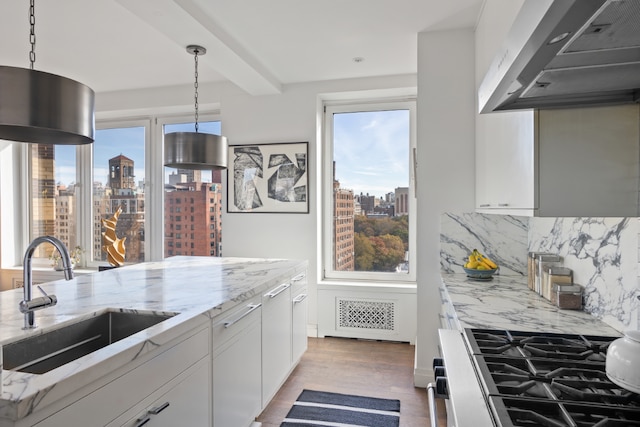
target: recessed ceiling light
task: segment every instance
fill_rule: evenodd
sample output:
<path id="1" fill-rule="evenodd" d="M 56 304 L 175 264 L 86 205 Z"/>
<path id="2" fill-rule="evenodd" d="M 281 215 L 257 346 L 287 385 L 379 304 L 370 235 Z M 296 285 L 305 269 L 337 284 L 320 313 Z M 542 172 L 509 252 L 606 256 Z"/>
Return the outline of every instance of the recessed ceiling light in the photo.
<path id="1" fill-rule="evenodd" d="M 354 62 L 359 63 L 364 61 L 364 58 L 362 57 L 354 57 L 353 60 Z"/>

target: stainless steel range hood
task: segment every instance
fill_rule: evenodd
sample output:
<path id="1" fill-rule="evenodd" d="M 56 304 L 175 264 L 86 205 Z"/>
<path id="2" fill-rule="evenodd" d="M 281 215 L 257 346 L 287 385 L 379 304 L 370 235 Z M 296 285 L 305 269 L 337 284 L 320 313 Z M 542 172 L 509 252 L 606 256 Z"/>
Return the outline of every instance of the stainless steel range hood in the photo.
<path id="1" fill-rule="evenodd" d="M 496 56 L 478 90 L 479 112 L 484 113 L 495 111 L 534 108 L 571 107 L 592 105 L 634 103 L 640 102 L 640 0 L 526 0 L 515 21 L 502 48 Z"/>

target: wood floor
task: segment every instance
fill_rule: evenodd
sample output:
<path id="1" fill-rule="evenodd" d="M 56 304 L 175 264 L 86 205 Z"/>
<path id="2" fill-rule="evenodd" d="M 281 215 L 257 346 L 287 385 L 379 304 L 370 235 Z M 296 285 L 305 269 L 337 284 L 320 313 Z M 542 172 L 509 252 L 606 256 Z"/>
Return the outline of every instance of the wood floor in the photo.
<path id="1" fill-rule="evenodd" d="M 338 338 L 309 338 L 307 351 L 299 364 L 265 410 L 257 419 L 265 427 L 278 427 L 303 388 L 315 390 L 384 398 L 400 399 L 401 403 L 400 427 L 411 427 L 430 426 L 427 394 L 424 388 L 413 387 L 414 352 L 416 348 L 410 344 Z M 444 405 L 438 407 L 439 425 L 446 425 Z"/>

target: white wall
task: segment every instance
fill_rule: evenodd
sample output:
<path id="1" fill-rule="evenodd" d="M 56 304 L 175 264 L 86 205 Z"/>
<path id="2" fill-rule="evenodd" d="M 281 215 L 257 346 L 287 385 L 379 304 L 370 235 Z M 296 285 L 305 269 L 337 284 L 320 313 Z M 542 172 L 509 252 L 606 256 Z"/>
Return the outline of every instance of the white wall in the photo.
<path id="1" fill-rule="evenodd" d="M 223 233 L 222 250 L 223 256 L 258 257 L 308 259 L 309 263 L 309 322 L 311 330 L 317 327 L 317 282 L 319 278 L 318 257 L 319 249 L 318 224 L 321 219 L 318 210 L 319 173 L 318 136 L 319 127 L 322 123 L 319 108 L 321 99 L 347 99 L 364 94 L 368 96 L 402 94 L 416 90 L 416 75 L 336 81 L 287 85 L 280 95 L 250 96 L 231 84 L 200 85 L 201 113 L 208 108 L 220 108 L 222 123 L 222 132 L 228 139 L 230 145 L 309 141 L 310 214 L 227 213 L 223 208 Z M 189 112 L 192 108 L 192 87 L 172 88 L 160 91 L 156 89 L 122 93 L 98 94 L 96 100 L 97 118 L 104 118 L 120 115 L 119 110 L 126 110 L 129 114 L 142 115 L 158 111 L 170 113 Z"/>
<path id="2" fill-rule="evenodd" d="M 438 344 L 437 333 L 440 302 L 438 291 L 440 280 L 440 215 L 445 212 L 473 212 L 475 204 L 475 130 L 474 35 L 472 29 L 462 30 L 419 33 L 418 38 L 418 142 L 417 193 L 418 202 L 417 247 L 418 260 L 418 330 L 415 373 L 416 386 L 424 386 L 432 380 L 432 358 L 438 356 Z"/>

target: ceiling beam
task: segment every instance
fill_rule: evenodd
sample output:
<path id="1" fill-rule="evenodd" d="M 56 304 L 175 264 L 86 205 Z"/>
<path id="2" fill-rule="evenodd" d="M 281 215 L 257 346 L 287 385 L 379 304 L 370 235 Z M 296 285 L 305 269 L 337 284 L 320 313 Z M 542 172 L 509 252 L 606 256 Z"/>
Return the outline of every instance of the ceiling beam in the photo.
<path id="1" fill-rule="evenodd" d="M 195 44 L 205 47 L 207 51 L 206 55 L 200 57 L 199 61 L 214 69 L 230 81 L 251 95 L 261 95 L 278 94 L 282 92 L 281 84 L 258 59 L 251 54 L 198 6 L 193 0 L 115 0 L 121 5 L 149 25 L 186 50 L 187 45 Z"/>

